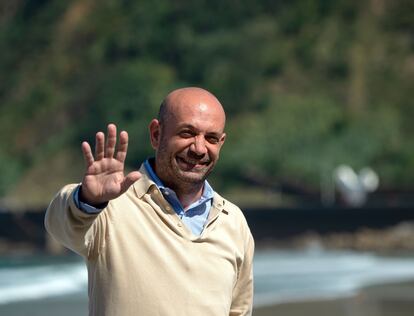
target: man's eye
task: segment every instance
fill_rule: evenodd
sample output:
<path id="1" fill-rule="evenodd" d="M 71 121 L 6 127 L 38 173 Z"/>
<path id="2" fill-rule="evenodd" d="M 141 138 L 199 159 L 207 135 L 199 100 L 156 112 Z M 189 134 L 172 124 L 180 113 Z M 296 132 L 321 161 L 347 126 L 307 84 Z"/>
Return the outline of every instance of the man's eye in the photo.
<path id="1" fill-rule="evenodd" d="M 192 133 L 188 131 L 182 131 L 184 132 L 180 132 L 180 136 L 184 138 L 190 138 L 194 136 L 193 133 Z"/>
<path id="2" fill-rule="evenodd" d="M 213 144 L 217 144 L 219 141 L 220 140 L 216 137 L 212 136 L 210 137 L 206 137 L 206 139 L 209 143 Z"/>

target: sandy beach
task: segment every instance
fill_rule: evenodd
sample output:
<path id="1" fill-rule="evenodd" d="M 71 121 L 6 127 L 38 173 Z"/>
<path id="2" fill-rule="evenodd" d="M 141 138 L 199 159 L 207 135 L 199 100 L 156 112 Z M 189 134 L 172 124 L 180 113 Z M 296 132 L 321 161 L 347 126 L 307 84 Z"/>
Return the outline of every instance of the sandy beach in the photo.
<path id="1" fill-rule="evenodd" d="M 352 297 L 326 300 L 318 300 L 303 302 L 285 303 L 264 307 L 254 309 L 253 316 L 276 316 L 280 315 L 287 316 L 301 316 L 308 315 L 331 316 L 414 316 L 414 282 L 404 282 L 402 283 L 396 283 L 381 285 L 376 285 L 362 289 L 358 294 Z"/>
<path id="2" fill-rule="evenodd" d="M 0 305 L 0 315 L 9 316 L 42 316 L 46 315 L 55 316 L 88 316 L 88 306 L 87 297 L 77 295 L 75 296 L 60 296 L 52 298 L 12 303 Z"/>

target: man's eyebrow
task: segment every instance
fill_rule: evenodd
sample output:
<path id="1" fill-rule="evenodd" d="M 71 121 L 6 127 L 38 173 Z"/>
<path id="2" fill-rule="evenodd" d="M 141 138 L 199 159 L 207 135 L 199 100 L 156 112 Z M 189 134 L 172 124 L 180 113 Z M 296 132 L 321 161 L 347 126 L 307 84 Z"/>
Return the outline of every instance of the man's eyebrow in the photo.
<path id="1" fill-rule="evenodd" d="M 178 126 L 179 129 L 186 128 L 188 128 L 196 130 L 198 129 L 194 126 L 188 123 L 184 123 L 184 124 Z"/>
<path id="2" fill-rule="evenodd" d="M 208 136 L 212 136 L 221 137 L 223 134 L 223 132 L 209 132 L 205 134 Z"/>
<path id="3" fill-rule="evenodd" d="M 184 123 L 184 124 L 178 126 L 178 130 L 186 129 L 190 129 L 196 132 L 199 132 L 199 130 L 194 126 L 188 123 Z M 221 137 L 220 136 L 225 132 L 217 132 L 211 131 L 213 132 L 206 132 L 206 135 L 213 136 Z"/>

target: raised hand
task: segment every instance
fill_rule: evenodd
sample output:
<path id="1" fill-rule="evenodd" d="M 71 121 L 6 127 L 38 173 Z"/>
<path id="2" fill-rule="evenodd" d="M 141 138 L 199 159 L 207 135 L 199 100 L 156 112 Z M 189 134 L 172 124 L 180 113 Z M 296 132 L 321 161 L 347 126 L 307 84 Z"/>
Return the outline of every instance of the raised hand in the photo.
<path id="1" fill-rule="evenodd" d="M 128 141 L 128 133 L 124 131 L 120 132 L 118 146 L 116 155 L 114 158 L 117 134 L 117 130 L 115 124 L 109 124 L 107 128 L 107 138 L 105 144 L 105 136 L 103 132 L 96 133 L 95 152 L 95 157 L 93 156 L 91 148 L 88 142 L 82 142 L 82 150 L 86 165 L 86 172 L 82 182 L 81 191 L 82 200 L 90 205 L 95 206 L 105 203 L 121 195 L 136 181 L 142 176 L 138 171 L 134 171 L 124 176 L 124 164 L 127 153 Z"/>

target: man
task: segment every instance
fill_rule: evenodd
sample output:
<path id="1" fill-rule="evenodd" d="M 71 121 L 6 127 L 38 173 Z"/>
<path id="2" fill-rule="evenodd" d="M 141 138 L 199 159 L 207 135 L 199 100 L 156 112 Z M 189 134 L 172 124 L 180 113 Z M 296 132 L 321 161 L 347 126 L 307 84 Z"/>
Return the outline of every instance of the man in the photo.
<path id="1" fill-rule="evenodd" d="M 65 186 L 52 201 L 46 213 L 45 225 L 49 233 L 64 245 L 86 258 L 88 270 L 89 315 L 117 315 L 162 316 L 169 315 L 208 316 L 251 315 L 253 290 L 252 264 L 254 244 L 252 236 L 240 209 L 214 192 L 206 179 L 218 160 L 220 150 L 225 140 L 225 113 L 219 101 L 208 91 L 193 87 L 175 90 L 168 95 L 161 105 L 158 119 L 153 119 L 149 124 L 150 140 L 155 152 L 155 158 L 146 160 L 138 171 L 133 171 L 124 177 L 124 162 L 127 154 L 128 134 L 122 130 L 116 154 L 116 126 L 109 123 L 106 140 L 102 131 L 96 134 L 95 156 L 87 142 L 82 142 L 82 149 L 87 168 L 82 183 Z"/>

